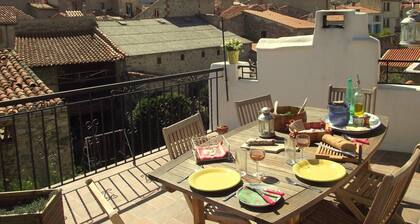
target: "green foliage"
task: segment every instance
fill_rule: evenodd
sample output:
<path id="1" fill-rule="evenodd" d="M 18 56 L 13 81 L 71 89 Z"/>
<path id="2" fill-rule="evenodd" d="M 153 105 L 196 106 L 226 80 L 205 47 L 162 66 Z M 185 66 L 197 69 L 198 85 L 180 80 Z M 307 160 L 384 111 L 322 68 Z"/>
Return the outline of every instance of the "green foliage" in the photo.
<path id="1" fill-rule="evenodd" d="M 231 39 L 226 42 L 225 45 L 227 51 L 237 51 L 241 49 L 243 44 L 239 39 L 234 39 L 236 38 L 232 39 Z"/>
<path id="2" fill-rule="evenodd" d="M 0 208 L 0 215 L 21 214 L 31 214 L 36 213 L 42 211 L 45 207 L 48 201 L 54 194 L 51 194 L 47 197 L 40 197 L 33 200 L 29 202 L 17 202 L 13 207 L 5 208 Z"/>
<path id="3" fill-rule="evenodd" d="M 163 94 L 143 98 L 139 101 L 132 112 L 131 121 L 142 134 L 143 138 L 147 143 L 143 142 L 143 146 L 154 148 L 164 145 L 161 129 L 188 117 L 197 112 L 200 111 L 203 116 L 204 120 L 206 120 L 205 116 L 208 112 L 205 105 L 203 104 L 200 96 L 196 97 L 189 97 L 182 95 L 166 93 L 161 93 Z M 199 89 L 197 94 L 191 94 L 194 95 L 200 95 L 201 89 Z M 193 89 L 189 90 L 193 92 Z M 151 139 L 151 142 L 148 140 Z"/>
<path id="4" fill-rule="evenodd" d="M 381 32 L 377 33 L 370 33 L 370 35 L 378 38 L 385 37 L 386 37 L 392 34 L 389 29 L 390 28 L 384 28 Z"/>

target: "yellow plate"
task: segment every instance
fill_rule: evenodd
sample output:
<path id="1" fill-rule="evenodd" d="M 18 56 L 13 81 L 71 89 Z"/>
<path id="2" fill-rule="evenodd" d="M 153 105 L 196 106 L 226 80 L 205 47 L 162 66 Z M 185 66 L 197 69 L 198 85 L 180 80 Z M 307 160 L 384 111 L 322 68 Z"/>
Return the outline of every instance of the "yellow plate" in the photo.
<path id="1" fill-rule="evenodd" d="M 241 177 L 239 173 L 231 169 L 219 167 L 210 167 L 198 171 L 192 174 L 188 179 L 190 186 L 195 189 L 201 191 L 210 192 L 226 190 L 231 188 L 239 184 L 241 180 Z"/>
<path id="2" fill-rule="evenodd" d="M 293 166 L 293 172 L 299 177 L 306 180 L 317 182 L 331 182 L 336 181 L 342 179 L 346 175 L 346 171 L 344 167 L 340 164 L 329 160 L 319 159 L 312 159 L 310 160 L 304 160 L 300 161 Z"/>

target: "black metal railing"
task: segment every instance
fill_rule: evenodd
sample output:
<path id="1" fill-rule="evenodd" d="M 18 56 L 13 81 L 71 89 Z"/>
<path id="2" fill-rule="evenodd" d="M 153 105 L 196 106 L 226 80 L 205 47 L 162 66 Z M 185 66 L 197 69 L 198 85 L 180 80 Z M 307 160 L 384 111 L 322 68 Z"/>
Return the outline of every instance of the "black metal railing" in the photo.
<path id="1" fill-rule="evenodd" d="M 102 171 L 129 162 L 136 163 L 136 158 L 150 154 L 164 149 L 164 142 L 161 131 L 162 128 L 185 118 L 199 111 L 202 115 L 204 124 L 207 129 L 215 130 L 216 125 L 213 121 L 218 121 L 218 80 L 223 77 L 222 73 L 223 69 L 212 69 L 110 84 L 54 93 L 45 95 L 0 102 L 0 107 L 12 111 L 16 108 L 20 108 L 20 112 L 7 114 L 0 117 L 0 191 L 35 189 L 46 187 L 55 187 Z M 47 102 L 60 99 L 62 103 L 47 107 Z M 21 110 L 21 108 L 32 106 L 31 109 Z"/>
<path id="2" fill-rule="evenodd" d="M 386 60 L 380 59 L 379 61 L 380 69 L 380 73 L 379 80 L 378 84 L 388 84 L 411 85 L 420 85 L 420 67 L 417 69 L 418 65 L 414 65 L 413 71 L 407 71 L 407 68 L 411 65 L 420 63 L 420 60 Z"/>
<path id="3" fill-rule="evenodd" d="M 238 78 L 240 79 L 257 80 L 258 80 L 257 68 L 256 66 L 248 65 L 238 65 L 238 69 L 240 69 L 239 76 Z"/>

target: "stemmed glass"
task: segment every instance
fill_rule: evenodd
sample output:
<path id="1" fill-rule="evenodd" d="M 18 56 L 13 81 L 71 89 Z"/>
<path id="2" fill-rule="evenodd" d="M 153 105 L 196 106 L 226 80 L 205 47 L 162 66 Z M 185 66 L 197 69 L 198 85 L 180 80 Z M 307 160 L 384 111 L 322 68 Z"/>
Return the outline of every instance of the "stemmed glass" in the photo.
<path id="1" fill-rule="evenodd" d="M 256 172 L 254 176 L 259 179 L 260 178 L 259 167 L 259 161 L 262 161 L 265 157 L 265 151 L 261 149 L 251 149 L 250 152 L 250 157 L 255 163 L 256 161 Z"/>
<path id="2" fill-rule="evenodd" d="M 301 156 L 302 161 L 304 158 L 303 152 L 303 148 L 311 146 L 310 145 L 310 136 L 306 134 L 299 134 L 297 135 L 296 136 L 296 144 L 297 148 L 300 150 Z"/>

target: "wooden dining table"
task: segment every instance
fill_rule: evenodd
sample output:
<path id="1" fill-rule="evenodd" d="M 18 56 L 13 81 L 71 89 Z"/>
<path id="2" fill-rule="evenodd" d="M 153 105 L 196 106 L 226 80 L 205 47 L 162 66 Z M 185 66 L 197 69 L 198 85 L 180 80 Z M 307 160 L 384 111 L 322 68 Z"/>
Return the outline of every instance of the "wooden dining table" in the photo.
<path id="1" fill-rule="evenodd" d="M 260 172 L 274 180 L 273 185 L 285 193 L 284 201 L 273 207 L 264 209 L 252 208 L 247 207 L 241 204 L 237 198 L 233 197 L 226 201 L 223 200 L 226 196 L 236 190 L 237 188 L 220 195 L 211 195 L 196 191 L 190 188 L 187 178 L 191 174 L 202 167 L 197 165 L 191 151 L 190 151 L 155 170 L 148 175 L 151 180 L 159 182 L 167 189 L 171 191 L 181 191 L 187 198 L 191 198 L 191 208 L 194 219 L 194 223 L 199 224 L 204 223 L 204 204 L 209 203 L 222 209 L 225 211 L 259 223 L 299 223 L 300 214 L 309 208 L 322 200 L 336 189 L 342 186 L 357 173 L 359 169 L 369 161 L 385 137 L 388 126 L 388 117 L 379 115 L 382 125 L 370 133 L 363 136 L 369 139 L 369 145 L 362 145 L 362 159 L 358 164 L 352 163 L 341 163 L 346 168 L 347 174 L 343 179 L 333 183 L 323 184 L 309 183 L 296 177 L 292 170 L 292 167 L 286 163 L 287 159 L 284 151 L 277 154 L 271 153 L 267 153 L 265 159 L 260 162 Z M 231 145 L 231 151 L 237 150 L 248 138 L 258 137 L 258 131 L 257 122 L 253 122 L 235 129 L 225 134 L 226 139 Z M 318 121 L 326 116 L 328 112 L 324 109 L 314 108 L 306 108 L 308 121 Z M 208 164 L 203 167 L 226 167 L 236 169 L 235 163 L 226 161 Z M 316 146 L 312 146 L 303 149 L 305 159 L 315 159 Z M 320 191 L 290 184 L 287 180 L 289 178 L 299 183 L 310 186 L 320 190 Z M 248 173 L 255 172 L 255 163 L 250 159 L 248 159 Z M 282 133 L 276 133 L 276 135 L 285 137 L 288 134 Z M 244 178 L 242 182 L 246 183 L 249 179 Z"/>

